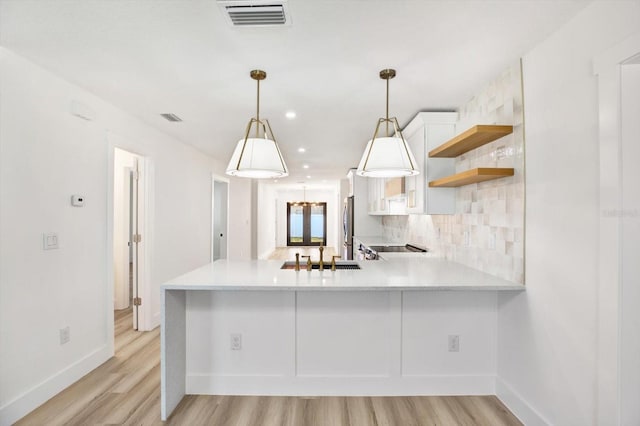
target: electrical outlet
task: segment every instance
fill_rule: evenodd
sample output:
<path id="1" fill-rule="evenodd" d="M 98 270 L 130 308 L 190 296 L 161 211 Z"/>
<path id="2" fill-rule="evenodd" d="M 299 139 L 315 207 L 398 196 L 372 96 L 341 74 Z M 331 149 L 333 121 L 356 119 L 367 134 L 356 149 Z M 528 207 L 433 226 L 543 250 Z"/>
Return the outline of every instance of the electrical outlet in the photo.
<path id="1" fill-rule="evenodd" d="M 463 234 L 463 245 L 465 246 L 469 246 L 470 242 L 469 233 L 468 231 L 464 231 Z"/>
<path id="2" fill-rule="evenodd" d="M 448 351 L 451 352 L 459 352 L 460 347 L 459 346 L 459 335 L 449 335 L 448 338 Z"/>
<path id="3" fill-rule="evenodd" d="M 496 237 L 495 233 L 493 233 L 489 235 L 489 237 L 488 248 L 491 250 L 495 250 L 496 246 Z"/>
<path id="4" fill-rule="evenodd" d="M 70 340 L 70 328 L 68 325 L 67 327 L 60 329 L 59 332 L 60 344 L 62 345 L 68 343 Z"/>
<path id="5" fill-rule="evenodd" d="M 440 227 L 437 227 L 436 230 L 436 239 L 438 239 L 438 241 L 441 237 L 441 232 Z"/>
<path id="6" fill-rule="evenodd" d="M 234 333 L 230 334 L 230 349 L 233 350 L 241 350 L 242 348 L 242 335 L 239 333 Z"/>

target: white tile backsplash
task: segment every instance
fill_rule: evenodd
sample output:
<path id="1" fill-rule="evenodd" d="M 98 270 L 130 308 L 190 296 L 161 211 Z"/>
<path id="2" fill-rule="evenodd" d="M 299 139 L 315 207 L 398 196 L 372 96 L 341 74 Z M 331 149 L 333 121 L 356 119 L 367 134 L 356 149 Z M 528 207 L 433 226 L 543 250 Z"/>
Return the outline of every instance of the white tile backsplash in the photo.
<path id="1" fill-rule="evenodd" d="M 447 258 L 509 280 L 524 284 L 524 206 L 525 198 L 524 165 L 524 126 L 521 67 L 518 63 L 510 67 L 459 109 L 459 120 L 455 130 L 460 133 L 477 124 L 511 124 L 515 127 L 513 133 L 462 155 L 456 159 L 456 172 L 478 167 L 513 167 L 515 176 L 456 188 L 456 215 L 427 215 L 383 216 L 384 237 L 399 242 L 411 242 L 427 247 L 436 255 Z M 465 233 L 468 233 L 468 246 L 465 240 Z"/>

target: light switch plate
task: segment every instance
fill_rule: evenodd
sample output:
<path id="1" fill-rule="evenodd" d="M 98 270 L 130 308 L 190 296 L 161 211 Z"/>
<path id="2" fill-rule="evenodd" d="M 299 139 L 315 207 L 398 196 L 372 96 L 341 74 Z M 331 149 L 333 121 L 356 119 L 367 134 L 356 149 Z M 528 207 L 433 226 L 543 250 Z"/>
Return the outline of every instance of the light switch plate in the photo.
<path id="1" fill-rule="evenodd" d="M 59 248 L 58 243 L 58 234 L 56 233 L 44 233 L 43 236 L 43 249 L 46 250 L 57 249 Z"/>

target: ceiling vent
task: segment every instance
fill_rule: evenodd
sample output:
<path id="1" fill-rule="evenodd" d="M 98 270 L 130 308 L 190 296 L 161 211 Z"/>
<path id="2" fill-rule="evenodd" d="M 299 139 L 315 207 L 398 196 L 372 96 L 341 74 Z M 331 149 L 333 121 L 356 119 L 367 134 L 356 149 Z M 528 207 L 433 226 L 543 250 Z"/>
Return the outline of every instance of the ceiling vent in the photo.
<path id="1" fill-rule="evenodd" d="M 228 23 L 235 27 L 254 27 L 277 26 L 287 26 L 291 25 L 291 19 L 286 0 L 219 0 L 218 3 Z"/>
<path id="2" fill-rule="evenodd" d="M 182 119 L 176 115 L 171 113 L 161 113 L 163 114 L 159 114 L 168 121 L 173 122 L 182 122 Z"/>

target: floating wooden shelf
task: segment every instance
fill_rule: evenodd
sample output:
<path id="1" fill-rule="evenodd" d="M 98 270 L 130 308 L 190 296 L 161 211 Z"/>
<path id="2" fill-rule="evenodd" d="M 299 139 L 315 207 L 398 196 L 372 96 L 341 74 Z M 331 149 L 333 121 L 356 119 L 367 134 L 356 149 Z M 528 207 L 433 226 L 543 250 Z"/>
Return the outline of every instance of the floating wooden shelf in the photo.
<path id="1" fill-rule="evenodd" d="M 429 187 L 458 187 L 466 185 L 515 175 L 514 174 L 514 168 L 476 168 L 459 173 L 429 182 Z"/>
<path id="2" fill-rule="evenodd" d="M 446 158 L 456 157 L 471 150 L 500 138 L 513 132 L 513 126 L 509 125 L 476 125 L 464 132 L 429 152 L 429 157 L 448 157 Z"/>

